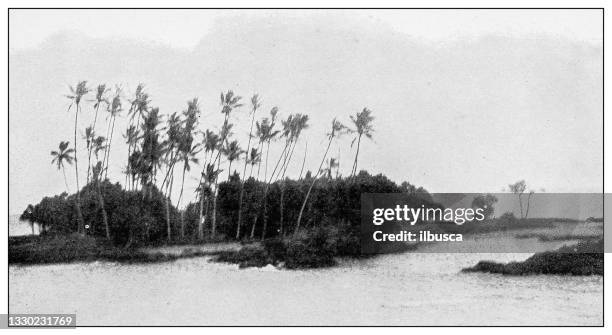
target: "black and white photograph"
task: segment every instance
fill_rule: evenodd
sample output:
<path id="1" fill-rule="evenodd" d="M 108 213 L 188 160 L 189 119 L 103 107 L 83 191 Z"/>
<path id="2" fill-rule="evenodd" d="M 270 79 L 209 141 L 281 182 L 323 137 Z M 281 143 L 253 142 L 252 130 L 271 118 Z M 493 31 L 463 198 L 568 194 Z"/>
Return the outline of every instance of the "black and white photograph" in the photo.
<path id="1" fill-rule="evenodd" d="M 134 326 L 270 326 L 274 327 L 347 326 L 604 326 L 604 254 L 610 252 L 604 226 L 604 8 L 469 8 L 7 8 L 6 143 L 7 188 L 6 265 L 6 304 L 0 328 L 62 328 Z"/>

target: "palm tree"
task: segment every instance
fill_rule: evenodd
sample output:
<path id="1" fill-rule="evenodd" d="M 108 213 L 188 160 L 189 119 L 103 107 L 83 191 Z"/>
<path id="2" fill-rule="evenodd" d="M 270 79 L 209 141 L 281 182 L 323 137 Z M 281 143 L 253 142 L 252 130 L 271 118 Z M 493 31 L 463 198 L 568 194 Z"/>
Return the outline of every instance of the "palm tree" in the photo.
<path id="1" fill-rule="evenodd" d="M 253 170 L 254 166 L 261 162 L 261 154 L 258 150 L 258 148 L 251 148 L 250 154 L 247 158 L 247 164 L 250 165 L 250 169 L 249 178 L 252 177 Z"/>
<path id="2" fill-rule="evenodd" d="M 284 197 L 285 179 L 285 175 L 301 133 L 304 129 L 308 128 L 308 116 L 297 113 L 290 118 L 288 128 L 288 137 L 290 150 L 287 150 L 281 170 L 280 181 L 280 234 L 283 235 L 284 229 Z"/>
<path id="3" fill-rule="evenodd" d="M 126 176 L 125 188 L 128 189 L 129 182 L 129 178 L 133 173 L 133 167 L 130 163 L 131 153 L 132 149 L 136 146 L 137 141 L 140 136 L 139 130 L 134 125 L 130 125 L 127 129 L 123 137 L 128 145 L 128 150 L 127 165 L 125 170 Z"/>
<path id="4" fill-rule="evenodd" d="M 135 180 L 138 176 L 138 172 L 136 169 L 137 159 L 140 154 L 134 154 L 138 146 L 138 141 L 143 138 L 139 135 L 140 125 L 140 121 L 145 115 L 148 112 L 150 100 L 148 95 L 144 90 L 144 84 L 140 83 L 137 87 L 134 95 L 134 99 L 130 100 L 130 107 L 128 111 L 129 121 L 128 128 L 126 132 L 126 139 L 128 143 L 128 165 L 126 169 L 126 177 L 131 176 L 132 178 L 130 184 L 132 189 L 134 188 Z M 133 122 L 137 119 L 136 123 Z M 128 136 L 130 135 L 136 135 L 134 136 Z"/>
<path id="5" fill-rule="evenodd" d="M 229 180 L 231 173 L 231 168 L 233 161 L 241 159 L 240 158 L 240 157 L 245 151 L 241 149 L 239 145 L 237 140 L 235 140 L 231 142 L 226 141 L 226 145 L 222 148 L 223 153 L 226 157 L 228 162 L 229 162 L 228 171 L 228 180 Z"/>
<path id="6" fill-rule="evenodd" d="M 248 156 L 245 160 L 244 165 L 240 190 L 238 217 L 236 239 L 239 239 L 242 219 L 242 209 L 244 193 L 244 186 L 246 179 L 246 170 L 249 159 L 248 160 Z M 258 95 L 255 93 L 251 99 L 252 108 L 251 115 L 251 122 L 249 135 L 247 148 L 245 152 L 248 154 L 250 149 L 251 142 L 255 117 L 257 109 L 261 106 Z"/>
<path id="7" fill-rule="evenodd" d="M 86 142 L 86 146 L 88 153 L 88 160 L 87 175 L 86 184 L 89 184 L 89 180 L 91 167 L 91 144 L 95 135 L 95 131 L 93 127 L 94 126 L 89 126 L 85 129 L 85 133 L 83 137 L 83 138 Z"/>
<path id="8" fill-rule="evenodd" d="M 106 147 L 103 164 L 104 170 L 104 179 L 107 176 L 110 157 L 110 152 L 114 131 L 115 122 L 116 118 L 120 113 L 123 110 L 120 96 L 121 94 L 121 88 L 117 86 L 115 94 L 113 98 L 112 103 L 107 104 L 107 110 L 109 113 L 110 138 L 107 133 L 108 143 Z M 106 162 L 104 168 L 104 161 Z"/>
<path id="9" fill-rule="evenodd" d="M 105 84 L 99 84 L 96 89 L 96 95 L 95 102 L 93 107 L 95 112 L 94 120 L 91 128 L 92 132 L 95 132 L 99 108 L 103 101 L 108 104 L 107 98 L 106 100 L 105 95 L 108 90 Z M 91 150 L 90 145 L 91 143 L 88 139 L 87 143 L 88 155 L 88 164 L 87 183 L 89 183 L 90 170 L 91 164 Z"/>
<path id="10" fill-rule="evenodd" d="M 184 188 L 184 184 L 186 171 L 190 171 L 191 167 L 190 163 L 198 164 L 198 160 L 196 157 L 197 153 L 199 153 L 199 144 L 193 146 L 187 151 L 181 151 L 181 159 L 183 162 L 183 170 L 182 175 L 181 188 L 179 196 L 177 203 L 177 207 L 180 211 L 180 204 L 183 194 Z M 181 211 L 181 238 L 184 238 L 184 228 L 183 211 Z"/>
<path id="11" fill-rule="evenodd" d="M 209 203 L 208 198 L 212 193 L 211 186 L 214 184 L 222 170 L 217 170 L 214 164 L 208 163 L 205 168 L 202 174 L 201 182 L 196 191 L 199 195 L 200 199 L 200 211 L 203 212 L 204 198 L 207 198 L 205 212 L 204 214 L 200 213 L 201 217 L 198 228 L 198 238 L 201 239 L 203 238 L 203 226 L 205 225 L 205 221 L 208 216 Z"/>
<path id="12" fill-rule="evenodd" d="M 174 167 L 178 159 L 178 150 L 181 139 L 182 124 L 183 122 L 178 114 L 175 112 L 167 119 L 166 134 L 167 139 L 165 140 L 164 151 L 165 162 L 167 167 L 165 176 L 161 186 L 163 190 L 165 185 L 164 195 L 166 211 L 167 237 L 169 243 L 171 240 L 170 205 L 170 200 L 174 176 Z"/>
<path id="13" fill-rule="evenodd" d="M 311 192 L 317 180 L 318 175 L 321 173 L 321 170 L 326 158 L 331 145 L 334 139 L 342 135 L 346 131 L 346 127 L 340 122 L 335 118 L 334 118 L 332 122 L 331 131 L 325 135 L 328 137 L 328 144 L 323 157 L 316 174 L 314 175 L 310 186 L 308 190 L 299 213 L 294 234 L 297 234 L 300 228 L 300 225 L 304 210 Z"/>
<path id="14" fill-rule="evenodd" d="M 81 81 L 77 83 L 76 88 L 70 87 L 71 94 L 65 96 L 70 99 L 71 103 L 67 110 L 69 111 L 72 105 L 75 105 L 74 137 L 74 154 L 76 185 L 76 207 L 78 222 L 78 232 L 85 232 L 84 222 L 80 206 L 80 191 L 78 171 L 77 140 L 78 119 L 78 115 L 80 110 L 80 103 L 82 98 L 89 92 L 89 88 L 87 86 L 87 81 Z"/>
<path id="15" fill-rule="evenodd" d="M 51 151 L 51 155 L 53 158 L 51 163 L 56 165 L 58 170 L 62 170 L 63 175 L 67 192 L 70 193 L 69 188 L 67 182 L 64 163 L 65 162 L 71 165 L 74 159 L 72 155 L 75 149 L 69 148 L 69 141 L 62 141 L 59 143 L 59 147 L 58 151 Z"/>
<path id="16" fill-rule="evenodd" d="M 241 98 L 240 96 L 235 95 L 233 91 L 229 90 L 224 95 L 223 91 L 220 96 L 221 111 L 225 116 L 224 122 L 220 134 L 220 139 L 219 144 L 221 145 L 226 142 L 231 133 L 232 126 L 229 122 L 230 115 L 233 110 L 242 106 L 240 102 Z M 212 223 L 212 232 L 213 238 L 216 234 L 216 217 L 217 207 L 218 185 L 218 173 L 217 175 L 214 184 L 213 206 Z M 217 170 L 220 170 L 220 166 L 221 150 L 218 150 L 218 153 L 212 165 L 217 164 Z"/>
<path id="17" fill-rule="evenodd" d="M 276 123 L 276 119 L 278 111 L 278 107 L 273 107 L 270 111 L 270 118 L 266 117 L 261 120 L 261 123 L 259 122 L 256 123 L 256 135 L 259 139 L 259 145 L 262 149 L 262 155 L 263 151 L 264 145 L 267 146 L 265 164 L 264 179 L 262 180 L 266 181 L 267 179 L 268 161 L 271 141 L 275 139 L 280 132 L 279 130 L 274 130 Z M 258 215 L 256 215 L 253 224 L 251 228 L 250 238 L 253 239 L 254 237 L 256 225 L 257 225 Z M 259 174 L 261 166 L 261 159 L 258 168 L 258 174 L 257 179 L 259 179 Z M 260 210 L 263 208 L 265 216 L 266 206 L 259 206 Z M 263 192 L 267 195 L 267 189 Z"/>
<path id="18" fill-rule="evenodd" d="M 360 148 L 360 144 L 362 136 L 365 135 L 368 139 L 372 139 L 372 134 L 374 131 L 372 124 L 374 117 L 371 116 L 372 112 L 368 108 L 364 108 L 361 112 L 357 113 L 355 116 L 350 116 L 351 120 L 355 126 L 355 130 L 352 130 L 357 133 L 356 138 L 352 140 L 351 147 L 357 140 L 357 147 L 354 161 L 353 166 L 351 172 L 351 176 L 355 175 L 357 171 L 358 157 Z"/>
<path id="19" fill-rule="evenodd" d="M 94 139 L 92 143 L 92 150 L 96 158 L 97 163 L 92 169 L 92 175 L 94 183 L 96 187 L 98 198 L 99 204 L 101 209 L 103 222 L 105 228 L 106 238 L 110 241 L 110 229 L 108 221 L 108 217 L 107 213 L 105 209 L 105 205 L 103 196 L 100 184 L 104 167 L 103 163 L 99 159 L 99 152 L 103 150 L 107 150 L 106 138 L 99 136 Z"/>
<path id="20" fill-rule="evenodd" d="M 205 218 L 204 213 L 204 202 L 206 195 L 204 185 L 206 185 L 210 190 L 210 185 L 212 185 L 213 179 L 205 179 L 212 177 L 216 178 L 218 173 L 215 173 L 214 165 L 212 165 L 212 170 L 209 171 L 209 165 L 208 160 L 214 156 L 214 151 L 218 148 L 220 139 L 218 135 L 208 129 L 204 132 L 203 143 L 205 154 L 204 167 L 201 173 L 200 184 L 198 193 L 200 197 L 199 219 L 198 226 L 198 238 L 203 239 L 203 227 Z M 208 211 L 208 200 L 205 207 Z"/>

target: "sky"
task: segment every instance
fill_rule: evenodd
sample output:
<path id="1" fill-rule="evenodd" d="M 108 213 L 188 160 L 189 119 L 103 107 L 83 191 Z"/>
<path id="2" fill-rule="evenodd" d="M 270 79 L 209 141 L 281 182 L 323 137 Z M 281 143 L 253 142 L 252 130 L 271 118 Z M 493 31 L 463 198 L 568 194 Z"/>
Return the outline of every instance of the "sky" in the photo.
<path id="1" fill-rule="evenodd" d="M 281 119 L 292 113 L 307 113 L 311 125 L 296 149 L 296 158 L 289 168 L 289 175 L 298 175 L 306 144 L 307 169 L 316 169 L 322 156 L 326 130 L 334 116 L 350 126 L 349 116 L 367 107 L 374 112 L 374 140 L 362 143 L 359 168 L 386 175 L 398 182 L 405 180 L 434 192 L 498 192 L 514 181 L 524 178 L 532 189 L 553 192 L 599 192 L 602 184 L 602 36 L 601 11 L 591 10 L 365 10 L 322 11 L 216 10 L 11 10 L 9 18 L 9 159 L 10 213 L 20 213 L 26 205 L 66 189 L 60 172 L 50 165 L 50 153 L 62 139 L 72 141 L 73 113 L 66 113 L 68 86 L 87 79 L 91 87 L 101 83 L 122 85 L 126 105 L 136 85 L 142 81 L 163 115 L 184 110 L 188 99 L 198 96 L 203 113 L 199 128 L 216 130 L 221 122 L 218 103 L 219 91 L 233 89 L 247 101 L 254 92 L 261 96 L 264 104 L 256 119 L 263 117 L 274 106 L 279 106 Z M 127 148 L 121 136 L 127 124 L 125 117 L 118 119 L 111 154 L 109 178 L 121 182 Z M 348 175 L 354 152 L 349 135 L 332 145 L 331 155 L 340 159 L 340 172 Z M 235 113 L 236 137 L 246 147 L 249 119 L 247 106 Z M 78 127 L 83 130 L 93 119 L 93 107 L 86 101 Z M 198 173 L 194 170 L 186 179 L 186 194 L 192 199 Z M 277 142 L 271 153 L 271 163 L 281 153 Z M 74 190 L 74 172 L 70 170 L 67 183 Z M 81 181 L 85 179 L 83 158 L 80 154 Z M 105 129 L 100 125 L 96 130 L 103 135 Z"/>

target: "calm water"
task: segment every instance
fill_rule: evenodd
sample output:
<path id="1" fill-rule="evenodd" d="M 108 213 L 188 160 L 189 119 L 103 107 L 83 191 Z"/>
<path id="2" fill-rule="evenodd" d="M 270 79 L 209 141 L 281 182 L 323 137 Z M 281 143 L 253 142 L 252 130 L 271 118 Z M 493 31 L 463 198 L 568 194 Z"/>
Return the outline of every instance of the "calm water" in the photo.
<path id="1" fill-rule="evenodd" d="M 409 253 L 383 256 L 366 260 L 348 261 L 335 268 L 303 271 L 289 271 L 270 268 L 241 270 L 232 265 L 209 263 L 206 258 L 184 259 L 172 263 L 141 265 L 121 265 L 103 262 L 36 266 L 13 266 L 9 267 L 10 291 L 10 312 L 15 313 L 76 313 L 79 325 L 377 325 L 602 325 L 602 277 L 537 276 L 513 277 L 489 274 L 459 273 L 460 269 L 484 259 L 503 261 L 526 259 L 530 254 L 473 254 Z"/>

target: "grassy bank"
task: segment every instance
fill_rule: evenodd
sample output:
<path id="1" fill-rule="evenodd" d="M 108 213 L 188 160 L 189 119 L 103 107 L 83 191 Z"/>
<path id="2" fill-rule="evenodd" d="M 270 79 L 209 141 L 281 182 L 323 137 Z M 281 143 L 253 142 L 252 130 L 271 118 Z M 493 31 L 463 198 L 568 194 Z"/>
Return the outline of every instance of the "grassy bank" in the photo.
<path id="1" fill-rule="evenodd" d="M 197 257 L 216 253 L 207 253 L 190 247 L 179 254 L 145 251 L 135 248 L 123 248 L 115 247 L 103 239 L 98 239 L 77 234 L 69 235 L 39 236 L 22 236 L 9 238 L 9 264 L 43 264 L 98 261 L 99 260 L 126 263 L 152 263 L 173 261 L 180 258 Z"/>
<path id="2" fill-rule="evenodd" d="M 581 242 L 574 246 L 565 246 L 559 249 L 552 251 L 537 253 L 526 260 L 522 262 L 512 262 L 505 264 L 486 261 L 482 261 L 472 267 L 463 269 L 462 272 L 474 272 L 497 273 L 507 275 L 526 275 L 549 274 L 578 275 L 603 275 L 603 263 L 604 259 L 603 250 L 603 239 L 591 240 Z"/>

